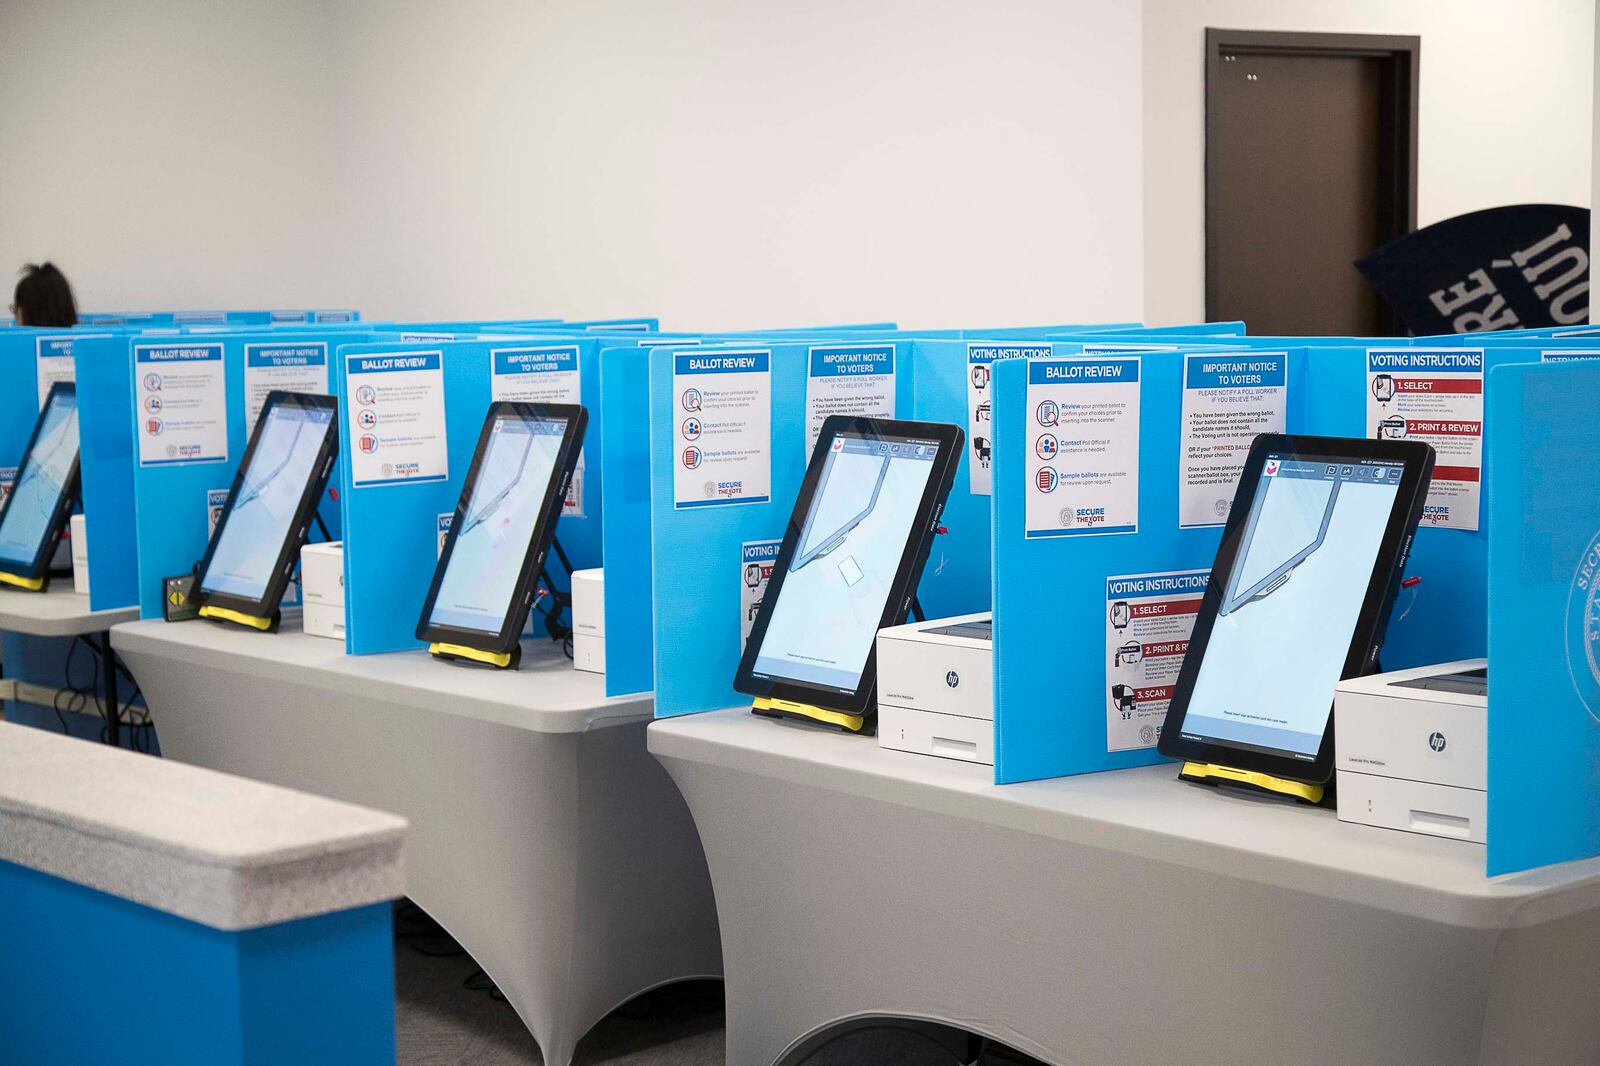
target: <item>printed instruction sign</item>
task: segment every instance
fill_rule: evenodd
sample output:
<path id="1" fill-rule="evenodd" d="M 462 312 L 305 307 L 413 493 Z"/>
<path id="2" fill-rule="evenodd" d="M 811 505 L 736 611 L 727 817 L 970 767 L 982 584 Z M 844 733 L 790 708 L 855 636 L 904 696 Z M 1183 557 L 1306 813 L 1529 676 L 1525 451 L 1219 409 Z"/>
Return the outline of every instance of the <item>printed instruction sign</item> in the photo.
<path id="1" fill-rule="evenodd" d="M 436 559 L 442 558 L 443 550 L 453 523 L 454 511 L 437 514 L 436 522 L 436 532 L 437 536 L 436 551 Z"/>
<path id="2" fill-rule="evenodd" d="M 226 488 L 206 490 L 207 523 L 208 541 L 213 535 L 225 509 L 230 490 Z"/>
<path id="3" fill-rule="evenodd" d="M 1600 349 L 1579 349 L 1575 350 L 1546 350 L 1541 353 L 1541 362 L 1552 363 L 1600 359 Z"/>
<path id="4" fill-rule="evenodd" d="M 1022 464 L 1027 480 L 1025 513 L 1027 538 L 1137 532 L 1139 516 L 1140 357 L 1032 360 L 1028 368 L 1028 454 Z"/>
<path id="5" fill-rule="evenodd" d="M 249 344 L 244 345 L 246 425 L 252 431 L 259 419 L 268 394 L 274 390 L 321 395 L 329 394 L 328 361 L 328 346 L 326 342 L 297 342 L 293 343 Z"/>
<path id="6" fill-rule="evenodd" d="M 771 391 L 770 350 L 753 350 L 674 354 L 673 388 L 676 431 L 674 436 L 675 508 L 683 508 L 768 501 L 771 489 Z"/>
<path id="7" fill-rule="evenodd" d="M 1106 585 L 1106 648 L 1107 750 L 1111 752 L 1156 747 L 1209 578 L 1208 569 L 1108 577 Z"/>
<path id="8" fill-rule="evenodd" d="M 814 449 L 825 418 L 834 415 L 894 418 L 896 397 L 895 348 L 893 344 L 814 346 L 808 352 L 806 455 L 808 459 Z"/>
<path id="9" fill-rule="evenodd" d="M 1287 352 L 1251 352 L 1186 356 L 1182 400 L 1182 438 L 1180 462 L 1179 507 L 1180 528 L 1220 525 L 1225 523 L 1252 440 L 1261 433 L 1284 433 L 1287 425 Z"/>
<path id="10" fill-rule="evenodd" d="M 979 495 L 992 495 L 992 476 L 991 467 L 993 442 L 992 399 L 991 376 L 993 363 L 1000 359 L 1047 357 L 1053 352 L 1049 343 L 1008 345 L 968 344 L 967 356 L 968 428 L 969 492 Z"/>
<path id="11" fill-rule="evenodd" d="M 10 495 L 13 488 L 17 472 L 17 468 L 13 466 L 0 467 L 0 507 L 4 506 Z"/>
<path id="12" fill-rule="evenodd" d="M 1421 520 L 1423 527 L 1477 530 L 1479 526 L 1482 450 L 1484 355 L 1482 349 L 1410 348 L 1368 350 L 1367 399 L 1367 435 L 1376 439 L 1418 439 L 1434 446 L 1436 461 Z"/>
<path id="13" fill-rule="evenodd" d="M 228 437 L 225 363 L 221 344 L 135 345 L 134 390 L 141 466 L 227 461 Z"/>
<path id="14" fill-rule="evenodd" d="M 747 643 L 767 590 L 781 545 L 782 540 L 759 540 L 741 544 L 740 571 L 741 649 Z"/>
<path id="15" fill-rule="evenodd" d="M 491 350 L 491 400 L 554 404 L 582 405 L 582 397 L 577 346 L 560 346 L 501 348 Z M 563 508 L 563 516 L 584 517 L 584 450 L 581 448 Z"/>
<path id="16" fill-rule="evenodd" d="M 36 368 L 39 410 L 43 409 L 52 385 L 58 382 L 73 382 L 75 378 L 75 367 L 73 353 L 73 337 L 61 337 L 39 336 L 36 340 Z"/>
<path id="17" fill-rule="evenodd" d="M 348 355 L 346 367 L 346 389 L 351 447 L 350 461 L 353 488 L 442 480 L 449 476 L 441 351 Z"/>

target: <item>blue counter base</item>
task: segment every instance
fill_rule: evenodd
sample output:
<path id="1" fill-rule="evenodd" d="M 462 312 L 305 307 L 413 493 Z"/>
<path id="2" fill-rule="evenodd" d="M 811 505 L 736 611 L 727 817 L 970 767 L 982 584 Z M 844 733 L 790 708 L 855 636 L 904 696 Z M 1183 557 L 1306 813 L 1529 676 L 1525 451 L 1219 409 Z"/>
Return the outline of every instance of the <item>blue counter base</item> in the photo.
<path id="1" fill-rule="evenodd" d="M 392 1065 L 395 1061 L 394 981 L 391 907 L 386 903 L 240 932 L 221 931 L 10 863 L 0 861 L 0 1062 L 140 1066 Z"/>

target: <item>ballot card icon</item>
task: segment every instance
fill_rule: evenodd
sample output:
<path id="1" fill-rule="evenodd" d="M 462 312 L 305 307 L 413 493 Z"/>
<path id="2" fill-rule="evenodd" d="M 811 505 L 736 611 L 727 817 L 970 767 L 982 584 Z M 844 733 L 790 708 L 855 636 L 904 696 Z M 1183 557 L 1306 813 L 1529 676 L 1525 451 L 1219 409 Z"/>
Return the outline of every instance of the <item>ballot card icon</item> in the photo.
<path id="1" fill-rule="evenodd" d="M 682 462 L 685 468 L 690 469 L 698 469 L 701 465 L 703 461 L 703 453 L 698 447 L 691 445 L 684 449 L 682 455 Z"/>
<path id="2" fill-rule="evenodd" d="M 1035 478 L 1035 484 L 1040 492 L 1049 493 L 1055 491 L 1059 484 L 1059 475 L 1052 467 L 1040 467 L 1036 473 Z"/>

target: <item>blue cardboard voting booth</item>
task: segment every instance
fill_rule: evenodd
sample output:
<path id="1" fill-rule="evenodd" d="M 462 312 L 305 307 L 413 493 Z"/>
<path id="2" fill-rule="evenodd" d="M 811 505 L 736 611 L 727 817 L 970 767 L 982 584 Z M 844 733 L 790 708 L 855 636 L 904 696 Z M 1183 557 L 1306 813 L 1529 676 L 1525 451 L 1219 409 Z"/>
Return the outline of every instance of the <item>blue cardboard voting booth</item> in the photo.
<path id="1" fill-rule="evenodd" d="M 337 348 L 334 382 L 340 404 L 341 494 L 345 544 L 346 648 L 353 655 L 418 648 L 415 627 L 490 403 L 496 398 L 580 402 L 589 409 L 582 467 L 555 533 L 576 569 L 600 565 L 602 478 L 599 458 L 604 420 L 599 410 L 599 340 L 595 337 L 530 337 L 523 339 L 354 344 Z"/>

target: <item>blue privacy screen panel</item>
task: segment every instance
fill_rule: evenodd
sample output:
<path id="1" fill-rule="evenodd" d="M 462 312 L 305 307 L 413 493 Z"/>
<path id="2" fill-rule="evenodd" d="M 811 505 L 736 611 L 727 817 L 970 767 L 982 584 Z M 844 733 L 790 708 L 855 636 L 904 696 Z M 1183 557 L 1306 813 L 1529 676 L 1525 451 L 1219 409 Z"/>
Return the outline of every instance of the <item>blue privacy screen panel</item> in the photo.
<path id="1" fill-rule="evenodd" d="M 120 332 L 113 336 L 75 342 L 74 357 L 80 415 L 80 467 L 91 576 L 89 605 L 95 610 L 129 607 L 139 603 L 134 480 L 134 430 L 129 336 Z"/>
<path id="2" fill-rule="evenodd" d="M 555 533 L 576 569 L 600 566 L 602 480 L 599 450 L 604 426 L 595 401 L 599 391 L 598 341 L 556 341 L 532 336 L 511 341 L 458 341 L 340 346 L 335 357 L 335 378 L 341 407 L 340 438 L 341 455 L 361 446 L 362 430 L 351 423 L 361 413 L 360 386 L 395 368 L 398 373 L 415 364 L 421 388 L 436 379 L 443 389 L 445 477 L 376 476 L 359 485 L 354 463 L 343 462 L 340 483 L 345 539 L 346 650 L 352 654 L 384 653 L 418 647 L 415 630 L 447 530 L 493 395 L 526 397 L 520 389 L 553 387 L 545 379 L 577 370 L 581 401 L 590 411 L 584 446 L 583 514 L 564 512 Z M 550 568 L 559 583 L 567 582 L 552 554 Z M 360 369 L 355 398 L 351 397 L 351 368 Z"/>
<path id="3" fill-rule="evenodd" d="M 912 417 L 915 365 L 906 343 L 862 341 L 770 344 L 651 350 L 649 387 L 654 661 L 656 715 L 666 717 L 722 708 L 750 701 L 732 688 L 754 602 L 744 582 L 748 566 L 775 558 L 774 542 L 782 539 L 808 460 L 808 375 L 814 348 L 892 347 L 895 370 L 895 416 Z M 769 369 L 767 389 L 771 432 L 753 443 L 767 450 L 769 478 L 759 501 L 703 504 L 691 497 L 677 501 L 676 472 L 686 450 L 683 401 L 692 368 L 676 360 L 757 354 Z M 677 369 L 687 375 L 675 390 Z"/>
<path id="4" fill-rule="evenodd" d="M 1487 873 L 1492 876 L 1600 854 L 1600 789 L 1595 778 L 1600 761 L 1600 492 L 1600 421 L 1594 417 L 1593 398 L 1600 389 L 1600 363 L 1575 361 L 1561 364 L 1504 365 L 1490 371 L 1488 392 L 1489 680 Z"/>
<path id="5" fill-rule="evenodd" d="M 131 338 L 121 371 L 129 383 L 120 417 L 131 430 L 139 605 L 142 618 L 161 618 L 164 578 L 187 573 L 202 559 L 215 521 L 219 517 L 266 394 L 274 389 L 305 392 L 330 390 L 332 351 L 348 334 L 313 328 Z M 326 494 L 318 508 L 331 540 L 341 536 L 340 506 Z M 312 530 L 311 541 L 321 540 L 321 530 Z"/>
<path id="6" fill-rule="evenodd" d="M 1179 528 L 1179 492 L 1184 352 L 1152 352 L 1113 357 L 1068 357 L 1069 363 L 1119 364 L 1119 375 L 1136 374 L 1138 412 L 1137 515 L 1106 516 L 1120 528 L 1135 525 L 1135 532 L 1028 537 L 1027 497 L 1041 466 L 1035 440 L 1042 434 L 1028 400 L 1029 372 L 1059 360 L 1006 359 L 993 365 L 996 444 L 993 469 L 996 750 L 995 781 L 1006 783 L 1157 763 L 1155 719 L 1143 737 L 1131 710 L 1124 730 L 1121 709 L 1110 688 L 1108 620 L 1113 601 L 1134 602 L 1154 588 L 1171 593 L 1159 601 L 1171 612 L 1189 610 L 1205 586 L 1194 587 L 1195 573 L 1210 570 L 1220 535 L 1219 527 Z M 1288 425 L 1300 421 L 1304 354 L 1296 349 L 1276 358 L 1288 374 Z M 1075 490 L 1069 483 L 1059 495 L 1065 501 Z"/>
<path id="7" fill-rule="evenodd" d="M 600 385 L 598 406 L 604 415 L 602 447 L 608 467 L 602 499 L 603 556 L 606 573 L 605 606 L 606 695 L 611 696 L 651 690 L 653 682 L 650 445 L 647 418 L 649 407 L 649 350 L 635 347 L 604 347 L 600 354 Z"/>

